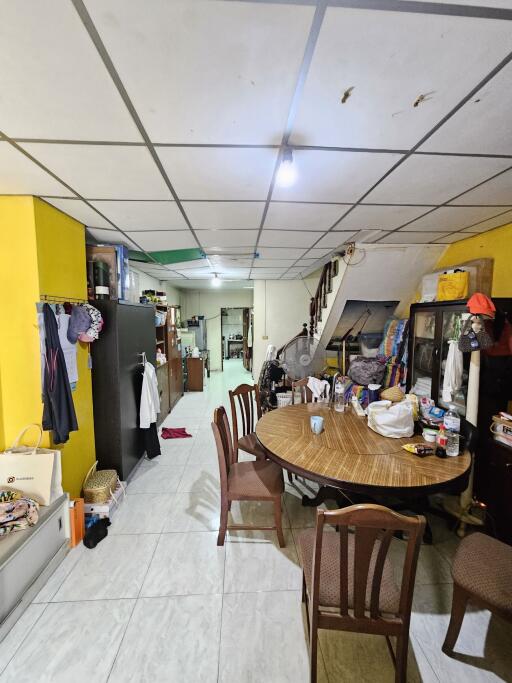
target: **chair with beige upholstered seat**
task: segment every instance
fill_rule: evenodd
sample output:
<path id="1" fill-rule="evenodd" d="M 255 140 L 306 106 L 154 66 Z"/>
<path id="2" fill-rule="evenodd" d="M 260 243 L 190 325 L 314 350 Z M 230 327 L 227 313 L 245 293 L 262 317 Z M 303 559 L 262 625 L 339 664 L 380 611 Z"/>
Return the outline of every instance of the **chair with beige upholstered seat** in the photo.
<path id="1" fill-rule="evenodd" d="M 280 547 L 284 547 L 285 543 L 282 528 L 282 520 L 281 497 L 284 490 L 284 483 L 282 469 L 273 462 L 266 460 L 260 460 L 245 462 L 237 462 L 235 457 L 229 424 L 225 409 L 221 406 L 215 410 L 212 426 L 217 448 L 220 474 L 221 492 L 221 511 L 220 526 L 217 544 L 223 546 L 227 529 L 253 529 L 276 530 Z M 228 515 L 232 501 L 268 501 L 273 503 L 274 510 L 275 526 L 228 525 Z"/>
<path id="2" fill-rule="evenodd" d="M 395 667 L 395 683 L 402 683 L 406 681 L 409 628 L 413 591 L 418 555 L 425 522 L 423 517 L 404 516 L 380 505 L 368 504 L 351 506 L 344 509 L 331 511 L 318 510 L 316 529 L 309 529 L 299 534 L 298 541 L 300 558 L 303 569 L 303 601 L 306 605 L 310 645 L 311 683 L 317 683 L 317 630 L 321 628 L 385 635 Z M 403 564 L 401 588 L 395 584 L 393 569 L 387 555 L 393 534 L 398 531 L 407 533 L 407 547 Z M 389 636 L 396 636 L 396 655 L 391 646 Z M 336 526 L 337 531 L 330 530 L 324 531 L 324 524 Z M 350 526 L 354 533 L 349 533 Z"/>
<path id="3" fill-rule="evenodd" d="M 512 621 L 512 547 L 482 533 L 473 533 L 462 540 L 457 549 L 452 568 L 452 573 L 454 584 L 451 617 L 445 640 L 442 649 L 448 655 L 452 653 L 460 631 L 468 602 L 489 610 L 507 620 Z"/>
<path id="4" fill-rule="evenodd" d="M 259 460 L 266 460 L 265 450 L 258 441 L 255 432 L 256 421 L 261 418 L 262 412 L 258 385 L 241 384 L 233 390 L 229 390 L 233 431 L 233 447 L 235 456 L 235 460 L 238 460 L 238 451 L 241 450 L 253 455 Z"/>

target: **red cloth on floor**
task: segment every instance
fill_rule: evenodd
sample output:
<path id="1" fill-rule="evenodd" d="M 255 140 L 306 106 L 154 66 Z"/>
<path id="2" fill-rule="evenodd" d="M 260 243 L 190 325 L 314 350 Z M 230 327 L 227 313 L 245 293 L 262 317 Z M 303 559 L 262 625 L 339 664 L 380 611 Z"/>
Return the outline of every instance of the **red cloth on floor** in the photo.
<path id="1" fill-rule="evenodd" d="M 184 438 L 193 436 L 191 434 L 187 433 L 186 428 L 162 428 L 161 435 L 162 439 Z"/>

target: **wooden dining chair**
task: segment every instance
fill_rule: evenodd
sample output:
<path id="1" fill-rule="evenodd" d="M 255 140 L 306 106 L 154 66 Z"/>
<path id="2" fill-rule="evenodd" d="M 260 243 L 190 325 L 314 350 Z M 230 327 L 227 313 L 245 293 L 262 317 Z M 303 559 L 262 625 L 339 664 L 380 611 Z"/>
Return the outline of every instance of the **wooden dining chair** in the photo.
<path id="1" fill-rule="evenodd" d="M 234 530 L 276 530 L 280 547 L 286 547 L 282 528 L 282 518 L 281 497 L 284 491 L 284 483 L 282 469 L 276 464 L 268 460 L 258 460 L 246 462 L 237 462 L 234 452 L 229 423 L 225 409 L 221 406 L 215 410 L 212 426 L 217 448 L 220 476 L 221 492 L 221 511 L 220 524 L 217 545 L 223 546 L 227 529 Z M 232 501 L 268 501 L 273 503 L 275 526 L 228 525 L 228 515 Z"/>
<path id="2" fill-rule="evenodd" d="M 452 567 L 452 576 L 454 580 L 451 616 L 448 629 L 442 649 L 445 654 L 451 655 L 459 635 L 468 602 L 499 615 L 505 620 L 512 621 L 512 547 L 487 535 L 480 533 L 472 533 L 461 541 L 457 549 Z"/>
<path id="3" fill-rule="evenodd" d="M 257 420 L 261 418 L 262 413 L 261 406 L 259 388 L 257 384 L 253 385 L 241 384 L 234 389 L 229 391 L 233 431 L 233 446 L 236 462 L 238 459 L 238 451 L 242 450 L 255 456 L 257 460 L 265 460 L 267 457 L 266 452 L 259 442 L 256 436 L 255 429 Z"/>
<path id="4" fill-rule="evenodd" d="M 310 682 L 317 683 L 317 630 L 321 628 L 384 635 L 395 667 L 395 683 L 406 683 L 406 674 L 410 619 L 415 576 L 421 539 L 425 522 L 424 517 L 404 516 L 378 504 L 361 504 L 334 511 L 317 510 L 316 528 L 303 531 L 298 538 L 300 559 L 303 570 L 303 600 L 305 604 L 310 642 Z M 393 535 L 397 531 L 407 532 L 407 546 L 403 565 L 401 587 L 396 587 L 392 566 L 387 555 Z M 397 637 L 396 655 L 391 645 L 390 636 Z M 336 526 L 337 531 L 324 531 L 324 524 Z"/>

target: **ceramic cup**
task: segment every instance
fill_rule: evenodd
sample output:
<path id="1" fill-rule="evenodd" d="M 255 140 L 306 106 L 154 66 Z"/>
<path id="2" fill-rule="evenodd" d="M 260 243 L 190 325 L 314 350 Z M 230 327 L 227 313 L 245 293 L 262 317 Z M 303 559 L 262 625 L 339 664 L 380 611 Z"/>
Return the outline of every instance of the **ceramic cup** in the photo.
<path id="1" fill-rule="evenodd" d="M 315 434 L 320 434 L 323 430 L 324 422 L 324 418 L 320 416 L 312 416 L 310 417 L 310 421 L 311 431 Z"/>

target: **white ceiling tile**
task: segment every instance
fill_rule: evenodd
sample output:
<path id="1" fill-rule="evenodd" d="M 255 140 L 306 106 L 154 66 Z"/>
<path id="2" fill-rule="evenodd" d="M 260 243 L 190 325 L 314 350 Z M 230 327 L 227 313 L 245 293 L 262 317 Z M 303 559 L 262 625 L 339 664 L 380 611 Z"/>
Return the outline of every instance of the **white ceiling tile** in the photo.
<path id="1" fill-rule="evenodd" d="M 42 197 L 45 201 L 75 219 L 87 226 L 102 228 L 110 230 L 115 227 L 99 215 L 96 211 L 80 200 L 47 198 Z"/>
<path id="2" fill-rule="evenodd" d="M 241 246 L 235 247 L 205 247 L 205 253 L 210 256 L 210 255 L 223 256 L 237 256 L 241 255 L 247 258 L 254 256 L 254 249 L 250 248 Z"/>
<path id="3" fill-rule="evenodd" d="M 316 258 L 304 258 L 297 261 L 296 265 L 299 267 L 299 266 L 303 268 L 311 266 L 314 262 L 315 262 Z"/>
<path id="4" fill-rule="evenodd" d="M 464 228 L 465 232 L 475 233 L 482 232 L 499 227 L 512 223 L 512 211 L 495 217 L 495 218 L 477 223 L 471 226 Z"/>
<path id="5" fill-rule="evenodd" d="M 140 136 L 97 51 L 84 28 L 78 15 L 71 2 L 26 0 L 22 3 L 3 2 L 0 26 L 0 91 L 2 95 L 2 129 L 11 137 L 62 139 L 141 141 Z"/>
<path id="6" fill-rule="evenodd" d="M 491 217 L 503 211 L 498 208 L 488 207 L 451 207 L 442 207 L 415 221 L 407 225 L 404 229 L 410 231 L 424 230 L 445 232 L 451 230 L 458 230 Z"/>
<path id="7" fill-rule="evenodd" d="M 119 227 L 125 231 L 140 230 L 179 229 L 186 229 L 187 225 L 175 201 L 94 201 L 90 202 Z"/>
<path id="8" fill-rule="evenodd" d="M 441 237 L 446 236 L 435 232 L 413 232 L 398 231 L 389 234 L 379 241 L 379 243 L 402 244 L 425 243 L 429 243 Z"/>
<path id="9" fill-rule="evenodd" d="M 327 247 L 331 249 L 338 247 L 349 242 L 353 240 L 355 234 L 353 231 L 345 232 L 332 232 L 328 233 L 320 239 L 320 240 L 315 246 L 318 248 L 322 248 Z"/>
<path id="10" fill-rule="evenodd" d="M 510 21 L 484 21 L 474 18 L 418 13 L 401 13 L 331 7 L 327 9 L 295 123 L 291 143 L 300 144 L 402 149 L 412 147 L 484 77 L 508 54 L 510 47 Z M 344 92 L 353 88 L 345 103 L 340 102 Z M 421 94 L 427 97 L 415 108 L 414 103 Z"/>
<path id="11" fill-rule="evenodd" d="M 138 248 L 133 241 L 127 238 L 121 233 L 115 230 L 107 230 L 103 229 L 87 228 L 88 232 L 99 242 L 103 244 L 124 244 L 131 249 L 136 249 Z"/>
<path id="12" fill-rule="evenodd" d="M 429 207 L 419 206 L 380 206 L 358 205 L 336 226 L 336 229 L 343 230 L 372 230 L 376 229 L 391 230 L 399 227 L 405 223 L 428 211 Z"/>
<path id="13" fill-rule="evenodd" d="M 197 259 L 196 260 L 180 262 L 170 264 L 173 269 L 183 270 L 187 270 L 191 269 L 208 267 L 208 259 Z"/>
<path id="14" fill-rule="evenodd" d="M 498 204 L 499 205 L 509 205 L 512 197 L 512 169 L 509 172 L 503 173 L 495 178 L 484 183 L 478 187 L 464 194 L 453 202 L 454 205 L 463 204 L 486 205 Z M 510 160 L 508 160 L 507 166 L 510 166 Z M 496 172 L 501 170 L 497 168 Z"/>
<path id="15" fill-rule="evenodd" d="M 209 269 L 193 269 L 195 270 L 177 271 L 182 275 L 188 278 L 193 279 L 206 279 L 204 278 L 212 279 L 214 270 Z"/>
<path id="16" fill-rule="evenodd" d="M 478 6 L 492 8 L 497 8 L 510 9 L 510 0 L 430 0 L 437 4 L 448 4 L 461 5 Z M 417 2 L 425 2 L 425 0 L 411 0 Z"/>
<path id="17" fill-rule="evenodd" d="M 321 233 L 317 232 L 303 231 L 264 229 L 261 234 L 259 244 L 263 247 L 282 247 L 288 244 L 298 247 L 311 247 L 318 239 Z"/>
<path id="18" fill-rule="evenodd" d="M 457 242 L 472 236 L 475 236 L 467 233 L 459 232 L 453 234 L 447 235 L 443 237 L 437 239 L 432 243 L 443 244 L 449 244 Z"/>
<path id="19" fill-rule="evenodd" d="M 197 237 L 203 247 L 229 247 L 233 246 L 250 248 L 254 248 L 258 234 L 258 230 L 196 230 Z"/>
<path id="20" fill-rule="evenodd" d="M 251 279 L 272 279 L 281 277 L 286 271 L 286 269 L 253 269 L 251 272 Z"/>
<path id="21" fill-rule="evenodd" d="M 192 225 L 196 229 L 259 229 L 262 215 L 265 204 L 264 202 L 183 202 L 183 206 Z"/>
<path id="22" fill-rule="evenodd" d="M 136 231 L 129 233 L 129 236 L 135 240 L 143 249 L 150 251 L 162 251 L 183 249 L 197 247 L 197 244 L 192 234 L 188 229 L 181 231 Z"/>
<path id="23" fill-rule="evenodd" d="M 279 259 L 297 259 L 302 257 L 305 253 L 307 249 L 294 247 L 279 248 L 271 247 L 258 247 L 257 253 L 258 253 L 260 258 Z"/>
<path id="24" fill-rule="evenodd" d="M 253 268 L 271 268 L 282 267 L 286 268 L 290 267 L 295 263 L 296 259 L 281 259 L 259 258 L 254 261 Z"/>
<path id="25" fill-rule="evenodd" d="M 46 195 L 73 196 L 71 192 L 47 173 L 7 142 L 0 141 L 0 194 L 39 195 Z"/>
<path id="26" fill-rule="evenodd" d="M 355 233 L 352 241 L 364 243 L 370 243 L 374 242 L 387 233 L 388 231 L 384 230 L 372 229 L 367 229 L 365 230 L 361 230 Z"/>
<path id="27" fill-rule="evenodd" d="M 456 195 L 468 189 L 510 165 L 510 160 L 505 159 L 460 157 L 427 155 L 414 155 L 406 160 L 370 193 L 364 200 L 370 203 L 381 202 L 387 203 L 430 204 L 442 203 L 449 200 Z M 486 202 L 474 202 L 464 201 L 463 203 L 485 204 Z"/>
<path id="28" fill-rule="evenodd" d="M 213 255 L 209 255 L 208 258 L 211 263 L 216 267 L 233 268 L 243 268 L 250 267 L 252 264 L 253 258 L 233 257 L 221 257 Z"/>
<path id="29" fill-rule="evenodd" d="M 330 248 L 315 248 L 311 249 L 306 253 L 304 255 L 305 258 L 314 258 L 315 260 L 324 256 L 330 253 L 330 252 L 334 250 Z"/>
<path id="30" fill-rule="evenodd" d="M 216 270 L 217 273 L 220 279 L 231 278 L 249 278 L 250 268 L 240 269 L 232 268 L 230 269 L 226 269 Z"/>
<path id="31" fill-rule="evenodd" d="M 105 146 L 62 144 L 22 143 L 24 148 L 85 198 L 104 199 L 170 199 L 170 193 L 150 154 L 146 148 L 129 146 Z M 44 194 L 59 194 L 47 190 Z"/>
<path id="32" fill-rule="evenodd" d="M 273 200 L 315 202 L 341 202 L 352 203 L 356 201 L 387 171 L 402 157 L 397 154 L 344 152 L 301 150 L 295 150 L 293 154 L 294 164 L 297 170 L 297 181 L 290 187 L 280 187 L 276 184 L 273 194 Z M 341 209 L 338 216 L 343 215 Z"/>
<path id="33" fill-rule="evenodd" d="M 316 230 L 320 231 L 329 229 L 332 225 L 349 207 L 349 205 L 325 204 L 300 203 L 280 202 L 271 202 L 267 214 L 265 222 L 265 228 L 279 229 L 284 228 L 298 230 Z"/>
<path id="34" fill-rule="evenodd" d="M 512 65 L 508 64 L 492 79 L 481 89 L 421 147 L 422 150 L 442 152 L 443 151 L 490 154 L 512 154 L 512 137 L 510 133 L 510 113 L 512 109 Z M 512 3 L 508 0 L 511 9 Z"/>
<path id="35" fill-rule="evenodd" d="M 158 154 L 180 199 L 241 200 L 266 200 L 278 150 L 272 149 L 219 148 L 197 148 L 169 147 L 167 148 L 158 148 Z"/>
<path id="36" fill-rule="evenodd" d="M 86 4 L 141 118 L 153 141 L 187 143 L 280 143 L 314 11 L 313 7 L 290 5 L 179 0 L 153 0 L 142 5 L 136 0 L 110 0 L 107 7 L 102 0 L 87 0 Z"/>

